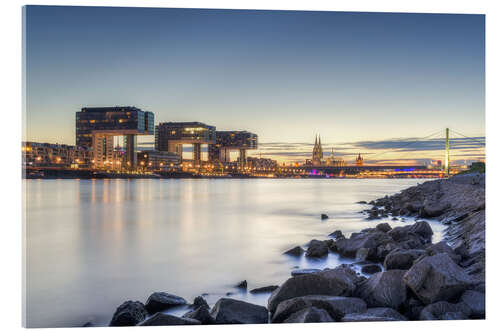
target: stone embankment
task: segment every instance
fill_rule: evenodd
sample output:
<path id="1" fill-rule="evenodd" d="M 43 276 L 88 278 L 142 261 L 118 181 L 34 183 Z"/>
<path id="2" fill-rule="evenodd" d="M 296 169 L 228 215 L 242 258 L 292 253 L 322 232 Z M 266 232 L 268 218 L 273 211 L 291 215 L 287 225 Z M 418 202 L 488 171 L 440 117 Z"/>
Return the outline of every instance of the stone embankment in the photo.
<path id="1" fill-rule="evenodd" d="M 330 234 L 328 240 L 311 240 L 307 248 L 296 247 L 284 253 L 291 256 L 324 257 L 333 252 L 341 256 L 355 259 L 355 263 L 322 270 L 294 270 L 291 277 L 280 286 L 263 287 L 250 292 L 272 292 L 266 307 L 228 298 L 222 298 L 211 308 L 201 296 L 195 298 L 188 312 L 180 318 L 163 312 L 178 305 L 187 305 L 187 301 L 181 297 L 162 292 L 152 294 L 145 303 L 128 301 L 119 306 L 110 322 L 110 326 L 129 326 L 217 324 L 236 324 L 381 321 L 475 319 L 485 318 L 485 191 L 484 175 L 475 174 L 428 182 L 406 189 L 400 193 L 370 202 L 373 207 L 365 211 L 369 220 L 385 217 L 399 218 L 403 216 L 438 219 L 448 226 L 445 232 L 445 240 L 432 244 L 433 231 L 427 222 L 421 221 L 393 228 L 387 223 L 381 223 L 346 237 L 338 230 Z M 355 271 L 353 266 L 358 264 L 366 277 Z M 246 281 L 242 281 L 238 286 L 246 288 Z"/>

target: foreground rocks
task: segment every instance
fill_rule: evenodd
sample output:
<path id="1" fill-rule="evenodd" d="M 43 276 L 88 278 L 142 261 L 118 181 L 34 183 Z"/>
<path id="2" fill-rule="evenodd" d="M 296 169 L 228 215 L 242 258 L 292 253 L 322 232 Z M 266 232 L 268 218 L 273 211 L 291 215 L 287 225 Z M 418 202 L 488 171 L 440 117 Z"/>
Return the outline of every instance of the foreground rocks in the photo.
<path id="1" fill-rule="evenodd" d="M 265 307 L 241 301 L 227 298 L 221 298 L 214 306 L 211 312 L 212 317 L 214 318 L 216 324 L 259 324 L 268 322 L 268 312 Z"/>
<path id="2" fill-rule="evenodd" d="M 133 326 L 144 320 L 148 314 L 148 313 L 143 303 L 136 301 L 127 301 L 118 307 L 113 316 L 109 326 Z"/>
<path id="3" fill-rule="evenodd" d="M 149 314 L 154 314 L 157 312 L 163 311 L 168 309 L 174 307 L 187 304 L 186 300 L 184 298 L 164 292 L 154 292 L 148 299 L 146 303 L 145 307 Z"/>

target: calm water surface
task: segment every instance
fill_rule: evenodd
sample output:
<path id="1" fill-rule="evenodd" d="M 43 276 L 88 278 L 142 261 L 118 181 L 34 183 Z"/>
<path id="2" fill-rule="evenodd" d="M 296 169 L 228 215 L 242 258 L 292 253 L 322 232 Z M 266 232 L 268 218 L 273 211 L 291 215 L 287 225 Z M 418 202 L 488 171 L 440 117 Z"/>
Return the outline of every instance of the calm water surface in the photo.
<path id="1" fill-rule="evenodd" d="M 80 326 L 89 321 L 96 325 L 107 325 L 116 307 L 127 299 L 145 301 L 153 291 L 164 291 L 179 295 L 190 301 L 197 295 L 208 293 L 206 297 L 210 304 L 231 291 L 233 297 L 264 305 L 269 295 L 256 296 L 234 290 L 234 284 L 246 278 L 250 289 L 285 282 L 294 266 L 313 268 L 333 267 L 345 261 L 332 254 L 323 260 L 295 259 L 280 254 L 295 245 L 304 245 L 313 238 L 326 239 L 330 232 L 340 228 L 346 236 L 382 221 L 366 221 L 360 211 L 368 207 L 355 202 L 362 200 L 367 201 L 397 192 L 423 180 L 267 179 L 237 180 L 26 180 L 26 287 L 26 318 L 28 327 Z M 432 222 L 436 240 L 441 237 L 443 226 Z M 331 218 L 321 222 L 320 213 L 327 213 Z M 413 222 L 387 221 L 394 226 Z"/>

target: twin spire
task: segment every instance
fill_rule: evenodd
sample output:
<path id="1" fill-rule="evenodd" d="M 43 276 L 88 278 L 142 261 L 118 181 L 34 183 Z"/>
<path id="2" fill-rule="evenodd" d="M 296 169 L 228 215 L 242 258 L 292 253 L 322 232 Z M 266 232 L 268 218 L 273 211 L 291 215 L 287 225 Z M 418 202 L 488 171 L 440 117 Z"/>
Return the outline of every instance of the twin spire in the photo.
<path id="1" fill-rule="evenodd" d="M 313 150 L 313 161 L 320 161 L 322 158 L 323 160 L 323 152 L 322 148 L 320 135 L 318 134 L 315 139 L 315 142 Z"/>

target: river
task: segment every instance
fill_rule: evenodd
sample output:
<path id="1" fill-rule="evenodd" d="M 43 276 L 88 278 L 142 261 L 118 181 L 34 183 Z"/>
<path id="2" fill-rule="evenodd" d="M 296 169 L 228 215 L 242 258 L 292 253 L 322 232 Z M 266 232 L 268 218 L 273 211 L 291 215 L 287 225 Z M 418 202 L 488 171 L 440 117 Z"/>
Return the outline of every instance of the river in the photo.
<path id="1" fill-rule="evenodd" d="M 321 260 L 293 259 L 281 253 L 295 245 L 304 245 L 313 238 L 326 239 L 328 234 L 337 229 L 342 230 L 346 236 L 384 221 L 394 226 L 412 222 L 385 220 L 366 221 L 360 211 L 368 206 L 355 203 L 362 200 L 370 200 L 394 193 L 423 181 L 414 179 L 212 179 L 62 180 L 25 180 L 26 256 L 26 323 L 28 327 L 56 327 L 81 326 L 89 321 L 96 326 L 107 326 L 116 307 L 128 299 L 144 302 L 153 291 L 164 291 L 184 297 L 190 303 L 195 296 L 205 293 L 207 301 L 212 304 L 229 292 L 233 297 L 264 305 L 269 295 L 254 295 L 236 290 L 233 286 L 246 278 L 249 289 L 285 282 L 294 267 L 307 268 L 334 267 L 343 262 L 351 262 L 332 254 Z M 435 232 L 434 241 L 441 239 L 444 227 L 440 223 L 429 221 Z M 330 216 L 326 221 L 319 218 L 323 212 Z"/>

